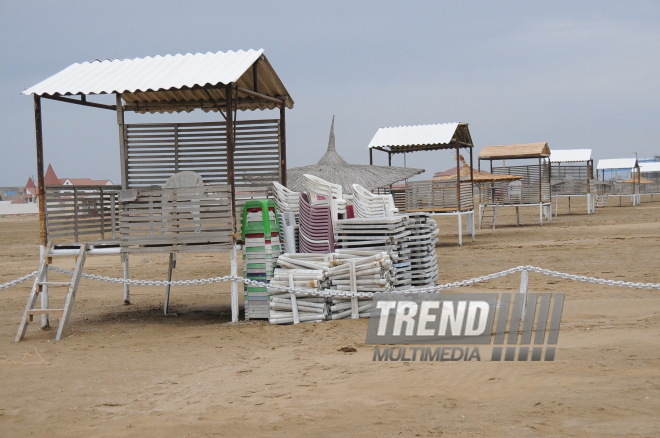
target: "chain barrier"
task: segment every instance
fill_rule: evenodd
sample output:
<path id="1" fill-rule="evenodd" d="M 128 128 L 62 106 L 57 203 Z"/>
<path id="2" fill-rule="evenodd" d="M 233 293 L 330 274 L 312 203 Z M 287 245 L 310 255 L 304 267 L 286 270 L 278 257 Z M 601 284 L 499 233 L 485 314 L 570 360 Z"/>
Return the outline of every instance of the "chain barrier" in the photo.
<path id="1" fill-rule="evenodd" d="M 445 289 L 457 288 L 477 284 L 523 271 L 528 271 L 570 280 L 610 286 L 644 289 L 660 290 L 660 283 L 647 283 L 610 280 L 571 274 L 525 265 L 478 277 L 450 283 L 403 290 L 395 290 L 387 292 L 393 294 L 410 294 L 438 292 Z M 234 275 L 201 279 L 187 280 L 141 280 L 117 278 L 83 273 L 81 277 L 103 282 L 141 286 L 177 286 L 204 285 L 221 282 L 236 281 L 252 286 L 263 287 L 263 282 Z M 367 298 L 382 292 L 356 292 L 332 290 L 316 290 L 305 288 L 277 285 L 268 285 L 269 289 L 304 295 L 310 295 L 324 297 L 349 297 Z M 37 270 L 13 281 L 0 285 L 0 290 L 6 289 L 36 276 Z M 49 266 L 49 270 L 70 275 L 73 271 L 51 266 Z"/>
<path id="2" fill-rule="evenodd" d="M 6 289 L 29 279 L 37 275 L 38 271 L 35 271 L 31 273 L 12 281 L 8 282 L 9 283 L 0 284 L 0 290 Z"/>

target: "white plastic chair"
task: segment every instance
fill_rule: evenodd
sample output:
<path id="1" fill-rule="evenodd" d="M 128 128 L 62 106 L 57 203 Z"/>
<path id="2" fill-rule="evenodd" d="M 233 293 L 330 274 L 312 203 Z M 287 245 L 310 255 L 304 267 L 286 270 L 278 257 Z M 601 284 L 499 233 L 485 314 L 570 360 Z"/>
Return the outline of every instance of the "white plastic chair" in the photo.
<path id="1" fill-rule="evenodd" d="M 274 200 L 280 212 L 291 212 L 298 215 L 300 210 L 299 197 L 300 193 L 291 190 L 277 182 L 273 182 L 273 186 Z"/>
<path id="2" fill-rule="evenodd" d="M 345 215 L 347 202 L 343 198 L 341 185 L 331 183 L 313 175 L 303 174 L 304 178 L 304 185 L 312 205 L 329 205 L 331 209 L 333 225 L 338 219 L 340 214 Z"/>
<path id="3" fill-rule="evenodd" d="M 182 171 L 171 175 L 163 186 L 166 189 L 173 189 L 199 187 L 203 185 L 203 179 L 201 175 L 192 171 Z M 191 206 L 190 210 L 194 224 L 196 229 L 195 232 L 199 232 L 201 228 L 201 222 L 200 205 Z M 169 215 L 171 208 L 168 204 L 169 199 L 167 195 L 162 197 L 163 203 L 162 222 L 165 229 L 167 228 L 167 223 L 169 219 Z M 181 206 L 177 206 L 180 211 Z M 194 202 L 195 198 L 190 200 Z"/>
<path id="4" fill-rule="evenodd" d="M 507 192 L 510 203 L 515 201 L 521 204 L 522 192 L 522 182 L 518 180 L 517 181 L 513 181 L 509 183 Z"/>
<path id="5" fill-rule="evenodd" d="M 395 206 L 392 195 L 382 195 L 374 194 L 358 184 L 353 184 L 354 200 L 354 210 L 356 217 L 368 218 L 371 217 L 385 217 L 397 215 L 399 211 Z"/>

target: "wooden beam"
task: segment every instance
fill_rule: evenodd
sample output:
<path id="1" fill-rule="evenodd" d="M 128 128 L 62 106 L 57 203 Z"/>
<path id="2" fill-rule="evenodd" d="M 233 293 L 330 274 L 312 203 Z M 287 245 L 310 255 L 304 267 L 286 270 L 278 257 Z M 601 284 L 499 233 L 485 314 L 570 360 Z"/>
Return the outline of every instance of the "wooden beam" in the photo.
<path id="1" fill-rule="evenodd" d="M 227 157 L 227 183 L 230 187 L 231 214 L 232 216 L 232 231 L 235 236 L 236 228 L 236 196 L 235 175 L 234 160 L 235 148 L 234 125 L 234 115 L 233 108 L 234 104 L 233 99 L 233 84 L 227 84 L 225 87 L 225 91 L 227 100 L 226 123 L 225 127 L 226 131 Z"/>
<path id="2" fill-rule="evenodd" d="M 86 101 L 85 96 L 82 96 L 80 100 L 59 96 L 42 96 L 42 97 L 53 100 L 58 101 L 75 104 L 97 108 L 112 110 L 116 110 L 116 107 L 113 105 L 109 105 Z"/>
<path id="3" fill-rule="evenodd" d="M 261 92 L 260 91 L 259 89 L 258 74 L 258 65 L 260 58 L 252 65 L 253 81 L 253 91 L 257 93 Z"/>
<path id="4" fill-rule="evenodd" d="M 124 111 L 120 94 L 116 92 L 116 103 L 117 121 L 119 132 L 120 159 L 121 173 L 121 185 L 124 190 L 128 189 L 128 157 L 127 146 L 126 131 L 124 119 Z"/>
<path id="5" fill-rule="evenodd" d="M 287 183 L 287 172 L 286 149 L 286 133 L 285 110 L 286 108 L 283 102 L 280 107 L 280 128 L 279 132 L 280 136 L 279 140 L 280 170 L 280 183 L 285 187 Z"/>
<path id="6" fill-rule="evenodd" d="M 45 183 L 44 172 L 43 140 L 42 127 L 41 102 L 40 96 L 34 95 L 35 130 L 36 142 L 37 168 L 37 193 L 38 201 L 39 223 L 39 227 L 40 245 L 45 246 L 47 242 L 46 215 Z"/>
<path id="7" fill-rule="evenodd" d="M 247 94 L 253 97 L 271 102 L 278 104 L 285 104 L 285 100 L 283 99 L 270 96 L 244 88 L 236 86 L 235 88 L 240 92 Z"/>

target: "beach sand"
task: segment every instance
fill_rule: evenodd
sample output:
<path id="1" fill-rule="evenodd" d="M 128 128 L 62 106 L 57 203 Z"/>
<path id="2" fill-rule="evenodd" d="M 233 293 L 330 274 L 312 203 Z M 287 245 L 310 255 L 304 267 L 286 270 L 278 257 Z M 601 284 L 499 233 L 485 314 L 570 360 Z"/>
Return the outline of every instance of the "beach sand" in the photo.
<path id="1" fill-rule="evenodd" d="M 83 279 L 66 338 L 54 343 L 55 330 L 40 331 L 36 322 L 29 326 L 26 338 L 17 345 L 13 342 L 32 281 L 0 291 L 0 379 L 0 437 L 17 437 L 37 435 L 76 437 L 338 436 L 359 437 L 513 436 L 660 436 L 660 291 L 633 289 L 577 282 L 531 273 L 529 292 L 566 294 L 556 359 L 548 362 L 491 362 L 487 356 L 482 361 L 436 362 L 373 362 L 373 346 L 364 344 L 368 319 L 273 327 L 263 320 L 230 324 L 229 284 L 172 288 L 171 315 L 162 315 L 164 287 L 132 287 L 132 305 L 124 306 L 122 286 Z M 498 229 L 477 230 L 477 241 L 456 246 L 455 218 L 440 218 L 441 234 L 437 249 L 442 283 L 466 279 L 524 265 L 614 280 L 660 283 L 660 202 L 632 207 L 605 207 L 588 217 L 576 206 L 573 215 L 560 215 L 550 224 L 538 225 L 538 208 L 522 209 L 522 226 L 516 226 L 512 210 L 498 212 Z M 0 218 L 0 285 L 38 268 L 38 222 L 32 217 Z M 222 254 L 180 254 L 174 279 L 208 278 L 230 273 L 228 255 Z M 139 279 L 166 279 L 167 254 L 132 256 L 132 276 Z M 118 256 L 88 256 L 86 272 L 120 278 L 123 269 Z M 468 292 L 519 292 L 519 273 L 460 290 Z M 352 346 L 356 352 L 339 351 Z"/>

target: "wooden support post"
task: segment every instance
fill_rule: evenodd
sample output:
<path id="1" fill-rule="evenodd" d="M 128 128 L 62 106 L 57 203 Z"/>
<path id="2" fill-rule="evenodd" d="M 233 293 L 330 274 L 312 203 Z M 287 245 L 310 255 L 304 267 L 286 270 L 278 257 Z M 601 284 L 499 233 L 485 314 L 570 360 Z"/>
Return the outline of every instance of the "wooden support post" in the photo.
<path id="1" fill-rule="evenodd" d="M 286 134 L 285 111 L 286 107 L 284 101 L 280 107 L 280 119 L 279 144 L 280 166 L 280 182 L 284 187 L 287 183 L 287 178 L 286 143 Z"/>
<path id="2" fill-rule="evenodd" d="M 457 145 L 456 150 L 456 173 L 457 171 L 456 178 L 456 194 L 457 198 L 456 201 L 457 211 L 460 212 L 461 210 L 461 188 L 460 165 L 460 158 L 459 148 Z M 460 223 L 460 213 L 459 215 L 459 225 Z M 461 235 L 463 230 L 460 230 Z"/>
<path id="3" fill-rule="evenodd" d="M 129 253 L 121 253 L 121 260 L 123 264 L 123 276 L 124 280 L 129 279 Z M 130 298 L 130 286 L 128 283 L 124 283 L 124 305 L 131 305 Z"/>
<path id="4" fill-rule="evenodd" d="M 124 190 L 128 189 L 128 162 L 127 143 L 125 126 L 124 115 L 124 108 L 123 110 L 121 95 L 116 92 L 116 103 L 117 121 L 119 132 L 120 159 L 121 173 L 121 185 Z"/>
<path id="5" fill-rule="evenodd" d="M 43 142 L 41 104 L 41 98 L 35 94 L 34 99 L 35 125 L 36 146 L 37 164 L 37 194 L 38 200 L 39 222 L 40 225 L 39 230 L 39 241 L 40 245 L 45 246 L 47 243 L 46 214 L 45 184 L 44 171 Z"/>
<path id="6" fill-rule="evenodd" d="M 233 221 L 233 232 L 235 235 L 236 229 L 236 210 L 235 194 L 236 190 L 235 185 L 235 173 L 234 162 L 235 148 L 234 125 L 234 114 L 233 110 L 234 106 L 233 91 L 232 83 L 225 86 L 226 100 L 227 100 L 226 117 L 226 130 L 227 164 L 227 183 L 230 187 L 231 193 L 231 205 Z"/>
<path id="7" fill-rule="evenodd" d="M 392 164 L 392 156 L 391 152 L 388 152 L 388 166 L 391 166 Z"/>
<path id="8" fill-rule="evenodd" d="M 373 148 L 369 148 L 369 164 L 372 165 L 373 165 Z"/>
<path id="9" fill-rule="evenodd" d="M 520 311 L 521 317 L 521 321 L 525 321 L 525 316 L 527 304 L 528 282 L 528 270 L 521 270 L 521 278 L 519 294 L 523 294 L 521 313 Z"/>
<path id="10" fill-rule="evenodd" d="M 39 96 L 34 95 L 35 131 L 37 163 L 37 192 L 39 220 L 39 238 L 41 258 L 48 265 L 50 260 L 45 253 L 45 249 L 48 242 L 46 222 L 46 203 L 45 188 L 44 167 L 43 144 L 42 118 L 41 109 L 41 100 Z M 44 286 L 37 286 L 42 288 L 40 300 L 42 309 L 47 309 L 49 304 L 48 292 L 48 288 L 45 284 Z M 47 329 L 50 327 L 48 314 L 41 315 L 41 325 L 42 329 Z M 47 281 L 47 269 L 44 274 L 44 281 Z"/>
<path id="11" fill-rule="evenodd" d="M 239 308 L 238 285 L 238 281 L 231 281 L 231 305 L 232 323 L 238 322 L 239 318 Z M 234 276 L 238 275 L 237 260 L 237 245 L 233 244 L 230 253 L 230 274 Z"/>
<path id="12" fill-rule="evenodd" d="M 49 293 L 47 284 L 44 284 L 37 287 L 41 287 L 40 300 L 41 305 L 41 309 L 49 309 Z M 44 262 L 47 266 L 51 263 L 51 259 L 47 253 L 50 247 L 40 245 L 40 257 Z M 41 329 L 46 330 L 50 329 L 49 313 L 45 313 L 41 315 Z M 47 268 L 43 274 L 43 281 L 44 283 L 48 282 L 48 272 Z"/>
<path id="13" fill-rule="evenodd" d="M 172 281 L 172 276 L 173 270 L 176 266 L 176 252 L 170 252 L 169 257 L 168 272 L 168 276 L 167 280 L 168 282 Z M 169 283 L 166 287 L 165 299 L 164 304 L 164 314 L 167 315 L 169 310 L 169 305 L 171 285 Z"/>

